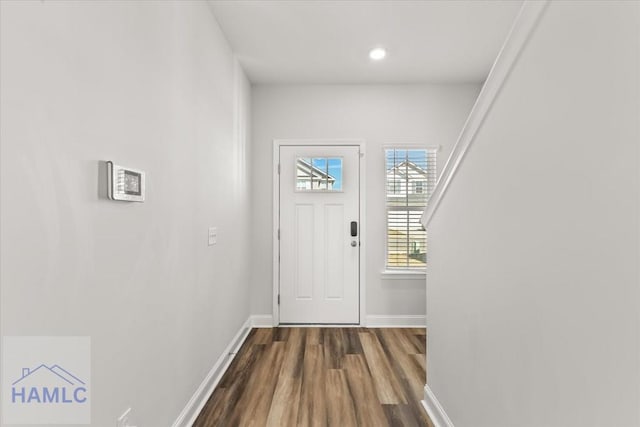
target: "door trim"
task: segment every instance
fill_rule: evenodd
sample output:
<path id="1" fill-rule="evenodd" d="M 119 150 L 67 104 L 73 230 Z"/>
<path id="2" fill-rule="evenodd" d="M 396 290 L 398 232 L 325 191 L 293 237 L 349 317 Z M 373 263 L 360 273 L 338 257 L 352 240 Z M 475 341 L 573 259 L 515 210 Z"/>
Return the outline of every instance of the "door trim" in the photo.
<path id="1" fill-rule="evenodd" d="M 272 231 L 273 253 L 272 301 L 273 319 L 273 326 L 278 326 L 280 322 L 280 314 L 278 301 L 280 270 L 279 256 L 280 244 L 278 236 L 280 209 L 280 191 L 278 167 L 279 161 L 280 147 L 285 146 L 357 146 L 360 152 L 359 185 L 359 210 L 360 232 L 359 271 L 359 326 L 365 326 L 366 312 L 366 215 L 366 172 L 365 141 L 360 139 L 273 139 L 272 171 L 273 207 L 273 222 Z"/>

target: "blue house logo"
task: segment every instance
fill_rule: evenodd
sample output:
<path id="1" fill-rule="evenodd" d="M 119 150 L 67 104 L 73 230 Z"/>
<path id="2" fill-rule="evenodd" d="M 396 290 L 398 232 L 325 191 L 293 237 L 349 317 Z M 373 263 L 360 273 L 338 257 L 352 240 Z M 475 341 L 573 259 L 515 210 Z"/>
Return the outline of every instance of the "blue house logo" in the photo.
<path id="1" fill-rule="evenodd" d="M 87 403 L 87 386 L 85 382 L 65 369 L 58 365 L 47 366 L 42 364 L 33 369 L 27 368 L 22 368 L 22 377 L 12 383 L 11 392 L 11 402 L 15 404 L 41 404 L 45 405 L 58 404 L 83 404 Z"/>
<path id="2" fill-rule="evenodd" d="M 91 425 L 92 390 L 91 381 L 91 338 L 87 336 L 2 336 L 0 349 L 3 362 L 0 366 L 0 402 L 2 407 L 0 411 L 0 425 L 37 425 L 52 426 Z"/>

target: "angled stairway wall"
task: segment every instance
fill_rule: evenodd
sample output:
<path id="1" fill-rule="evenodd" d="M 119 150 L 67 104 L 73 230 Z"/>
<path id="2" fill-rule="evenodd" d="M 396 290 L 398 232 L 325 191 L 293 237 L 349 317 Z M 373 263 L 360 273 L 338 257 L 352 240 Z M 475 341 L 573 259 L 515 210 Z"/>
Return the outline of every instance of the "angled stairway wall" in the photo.
<path id="1" fill-rule="evenodd" d="M 639 278 L 639 111 L 639 4 L 635 2 L 550 2 L 480 128 L 460 168 L 429 225 L 430 240 L 427 297 L 429 387 L 456 426 L 492 427 L 511 426 L 605 426 L 630 427 L 640 425 Z"/>

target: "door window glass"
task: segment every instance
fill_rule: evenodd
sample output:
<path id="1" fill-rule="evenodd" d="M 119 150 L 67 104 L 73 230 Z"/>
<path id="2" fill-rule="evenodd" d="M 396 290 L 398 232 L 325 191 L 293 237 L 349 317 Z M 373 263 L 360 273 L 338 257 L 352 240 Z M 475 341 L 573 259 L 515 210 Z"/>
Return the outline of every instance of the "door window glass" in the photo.
<path id="1" fill-rule="evenodd" d="M 343 175 L 343 159 L 340 157 L 298 157 L 296 160 L 296 191 L 317 191 L 321 192 L 332 191 L 342 191 L 343 187 L 342 179 Z"/>

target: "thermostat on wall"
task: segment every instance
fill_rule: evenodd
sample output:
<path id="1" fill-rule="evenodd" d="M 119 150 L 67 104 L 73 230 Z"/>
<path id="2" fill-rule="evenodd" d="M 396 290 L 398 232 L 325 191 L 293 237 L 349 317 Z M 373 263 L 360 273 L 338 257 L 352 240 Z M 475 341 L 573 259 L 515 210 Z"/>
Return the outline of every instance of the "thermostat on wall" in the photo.
<path id="1" fill-rule="evenodd" d="M 116 165 L 109 161 L 107 162 L 108 182 L 108 197 L 113 200 L 143 202 L 145 197 L 145 173 L 141 171 Z"/>

